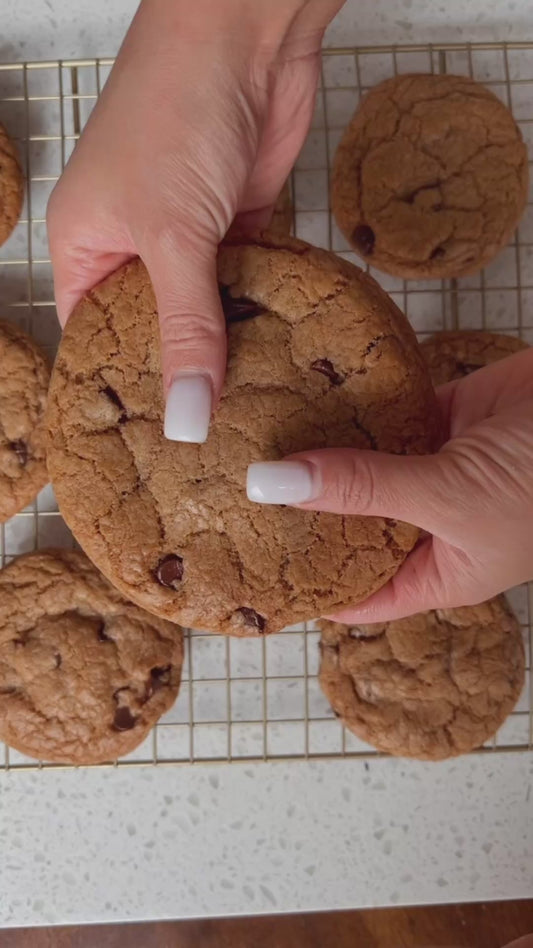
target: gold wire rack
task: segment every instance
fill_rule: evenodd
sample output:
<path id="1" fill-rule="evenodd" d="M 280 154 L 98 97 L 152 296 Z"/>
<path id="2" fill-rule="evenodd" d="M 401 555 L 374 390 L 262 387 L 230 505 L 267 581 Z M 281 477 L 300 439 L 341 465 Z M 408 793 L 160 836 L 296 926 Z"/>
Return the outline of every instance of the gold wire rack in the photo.
<path id="1" fill-rule="evenodd" d="M 113 766 L 178 763 L 369 757 L 380 755 L 339 725 L 318 686 L 318 633 L 313 623 L 293 627 L 267 639 L 234 639 L 188 630 L 184 679 L 177 702 L 135 752 Z M 26 328 L 53 357 L 59 338 L 45 225 L 45 211 L 50 192 L 65 165 L 114 62 L 109 58 L 0 64 L 0 119 L 18 142 L 27 180 L 26 200 L 22 216 L 12 237 L 0 250 L 0 283 L 1 315 Z M 494 43 L 363 47 L 324 50 L 321 80 L 311 129 L 292 174 L 295 234 L 358 263 L 329 212 L 329 170 L 340 137 L 363 92 L 385 77 L 406 72 L 449 72 L 471 76 L 487 84 L 513 111 L 533 158 L 533 43 Z M 483 273 L 460 280 L 411 282 L 372 273 L 406 313 L 420 336 L 451 328 L 485 328 L 517 335 L 533 343 L 533 203 L 529 203 L 515 239 Z M 21 553 L 50 546 L 73 546 L 73 539 L 58 511 L 51 486 L 46 487 L 33 504 L 0 527 L 0 565 Z M 515 710 L 494 739 L 477 754 L 533 749 L 533 685 L 530 658 L 532 649 L 533 584 L 509 591 L 509 599 L 523 627 L 528 673 L 524 692 Z M 0 744 L 0 767 L 9 771 L 57 766 L 33 761 Z"/>

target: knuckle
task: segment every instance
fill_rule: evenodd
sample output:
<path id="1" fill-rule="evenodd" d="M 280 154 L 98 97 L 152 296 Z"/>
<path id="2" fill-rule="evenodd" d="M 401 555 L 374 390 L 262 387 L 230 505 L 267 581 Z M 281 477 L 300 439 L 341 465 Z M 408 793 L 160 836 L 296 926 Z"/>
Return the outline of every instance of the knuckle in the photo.
<path id="1" fill-rule="evenodd" d="M 161 335 L 162 341 L 167 349 L 177 348 L 181 351 L 219 346 L 223 336 L 223 328 L 221 321 L 209 315 L 191 312 L 176 312 L 164 314 L 160 317 Z"/>
<path id="2" fill-rule="evenodd" d="M 348 513 L 366 514 L 373 506 L 375 495 L 374 481 L 370 465 L 362 457 L 350 454 L 346 454 L 339 476 L 334 480 L 332 487 L 336 503 L 342 510 Z"/>
<path id="3" fill-rule="evenodd" d="M 156 208 L 145 215 L 141 230 L 135 230 L 136 239 L 139 246 L 145 248 L 149 257 L 156 259 L 180 258 L 185 254 L 191 259 L 204 257 L 208 248 L 217 244 L 207 228 L 203 227 L 193 213 L 188 213 L 183 209 L 179 211 L 166 208 Z"/>

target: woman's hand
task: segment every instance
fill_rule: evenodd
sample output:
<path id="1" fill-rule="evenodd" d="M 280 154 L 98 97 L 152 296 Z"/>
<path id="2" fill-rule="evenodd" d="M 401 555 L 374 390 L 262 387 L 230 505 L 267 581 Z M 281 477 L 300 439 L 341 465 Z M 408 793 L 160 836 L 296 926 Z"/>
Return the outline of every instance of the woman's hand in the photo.
<path id="1" fill-rule="evenodd" d="M 273 205 L 301 147 L 312 116 L 324 28 L 343 3 L 336 0 L 143 0 L 99 101 L 49 204 L 48 225 L 59 319 L 64 324 L 80 296 L 131 257 L 139 254 L 148 268 L 156 292 L 161 328 L 163 378 L 167 402 L 165 432 L 171 439 L 201 442 L 206 438 L 212 405 L 217 401 L 224 378 L 226 338 L 215 273 L 216 248 L 237 214 L 241 226 L 253 228 L 268 224 Z"/>
<path id="2" fill-rule="evenodd" d="M 533 578 L 533 349 L 518 354 L 437 390 L 450 438 L 438 454 L 424 457 L 397 456 L 347 449 L 331 449 L 301 453 L 288 461 L 250 465 L 248 477 L 248 497 L 261 502 L 295 504 L 304 508 L 346 514 L 375 515 L 412 522 L 430 535 L 421 540 L 392 580 L 362 603 L 348 608 L 332 617 L 341 622 L 382 622 L 434 608 L 446 608 L 479 603 L 510 587 Z"/>

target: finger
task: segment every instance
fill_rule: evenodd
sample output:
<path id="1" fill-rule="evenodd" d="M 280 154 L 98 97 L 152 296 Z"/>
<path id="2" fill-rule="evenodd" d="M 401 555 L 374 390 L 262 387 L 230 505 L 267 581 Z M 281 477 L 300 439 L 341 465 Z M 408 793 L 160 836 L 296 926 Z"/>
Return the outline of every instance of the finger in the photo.
<path id="1" fill-rule="evenodd" d="M 154 288 L 159 312 L 163 381 L 166 400 L 165 434 L 170 440 L 201 443 L 206 440 L 212 409 L 219 397 L 223 382 L 226 362 L 226 331 L 216 276 L 216 247 L 208 244 L 199 249 L 184 237 L 182 241 L 175 237 L 170 241 L 149 246 L 141 255 L 147 266 Z"/>
<path id="2" fill-rule="evenodd" d="M 451 608 L 470 604 L 477 599 L 472 596 L 470 585 L 471 572 L 461 553 L 450 549 L 433 538 L 425 538 L 407 558 L 394 577 L 379 590 L 361 603 L 343 609 L 330 618 L 343 623 L 369 623 L 390 621 L 437 608 Z"/>
<path id="3" fill-rule="evenodd" d="M 120 252 L 93 250 L 90 245 L 90 237 L 85 243 L 82 235 L 75 243 L 69 236 L 73 231 L 73 222 L 70 210 L 72 203 L 68 197 L 68 188 L 66 192 L 61 181 L 53 191 L 47 206 L 47 233 L 53 269 L 55 298 L 59 322 L 64 326 L 74 307 L 85 294 L 111 273 L 136 254 L 134 246 L 125 233 Z M 80 236 L 80 227 L 78 222 L 76 233 Z"/>
<path id="4" fill-rule="evenodd" d="M 51 251 L 54 277 L 54 285 L 57 313 L 60 324 L 64 327 L 75 306 L 86 293 L 132 257 L 132 254 L 116 253 L 102 253 L 94 254 L 85 250 L 78 253 L 57 252 Z"/>
<path id="5" fill-rule="evenodd" d="M 450 510 L 450 497 L 455 498 L 461 491 L 461 476 L 454 455 L 434 455 L 421 457 L 388 455 L 376 452 L 351 449 L 326 449 L 318 451 L 301 453 L 283 461 L 251 464 L 248 470 L 247 487 L 249 499 L 255 502 L 296 505 L 304 508 L 342 514 L 374 515 L 402 520 L 413 524 L 433 534 L 445 532 L 453 514 Z"/>
<path id="6" fill-rule="evenodd" d="M 242 212 L 237 215 L 225 237 L 233 238 L 240 235 L 251 236 L 259 231 L 262 231 L 268 227 L 271 221 L 275 205 L 271 204 L 270 205 L 254 210 Z"/>

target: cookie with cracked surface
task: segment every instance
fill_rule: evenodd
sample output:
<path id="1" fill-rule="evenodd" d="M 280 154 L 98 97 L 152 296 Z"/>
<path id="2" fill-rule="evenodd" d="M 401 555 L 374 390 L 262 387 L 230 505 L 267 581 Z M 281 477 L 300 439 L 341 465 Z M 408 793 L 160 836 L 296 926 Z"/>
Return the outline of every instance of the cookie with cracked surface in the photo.
<path id="1" fill-rule="evenodd" d="M 362 101 L 346 131 L 335 156 L 332 183 L 332 204 L 337 223 L 357 253 L 376 269 L 405 278 L 446 278 L 472 273 L 484 267 L 510 239 L 524 209 L 528 190 L 528 154 L 520 131 L 511 113 L 491 91 L 469 78 L 446 75 L 407 75 L 390 78 L 373 88 Z"/>
<path id="2" fill-rule="evenodd" d="M 478 606 L 432 611 L 389 623 L 349 626 L 322 621 L 320 684 L 338 717 L 360 738 L 382 751 L 398 756 L 437 760 L 465 753 L 483 744 L 495 733 L 512 710 L 523 688 L 525 660 L 521 628 L 502 595 Z"/>
<path id="3" fill-rule="evenodd" d="M 24 179 L 15 147 L 3 125 L 0 122 L 0 246 L 4 243 L 10 235 L 18 221 L 22 210 L 24 187 Z"/>
<path id="4" fill-rule="evenodd" d="M 421 343 L 422 352 L 428 366 L 434 385 L 440 385 L 463 377 L 481 368 L 528 348 L 527 343 L 516 337 L 482 331 L 440 332 Z"/>
<path id="5" fill-rule="evenodd" d="M 0 572 L 0 738 L 24 754 L 53 762 L 86 764 L 110 761 L 133 750 L 175 700 L 179 687 L 183 654 L 182 629 L 146 613 L 122 597 L 80 552 L 53 550 L 20 556 Z"/>
<path id="6" fill-rule="evenodd" d="M 45 440 L 44 413 L 50 372 L 47 360 L 32 339 L 19 328 L 9 323 L 0 321 L 0 522 L 4 522 L 33 500 L 39 491 L 48 481 L 45 456 Z"/>
<path id="7" fill-rule="evenodd" d="M 248 502 L 245 490 L 247 465 L 254 461 L 279 459 L 293 451 L 330 446 L 356 446 L 396 452 L 424 453 L 435 447 L 439 424 L 434 394 L 412 330 L 399 310 L 373 280 L 345 261 L 294 239 L 265 236 L 262 243 L 235 242 L 221 246 L 217 272 L 228 326 L 228 365 L 224 389 L 204 446 L 171 442 L 163 437 L 163 406 L 156 306 L 147 273 L 139 260 L 128 264 L 89 294 L 76 308 L 67 325 L 55 365 L 48 403 L 49 469 L 63 515 L 87 554 L 122 592 L 148 610 L 188 626 L 237 635 L 267 634 L 368 594 L 392 577 L 418 537 L 412 526 L 376 518 L 348 517 Z"/>

